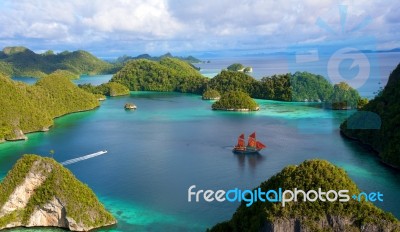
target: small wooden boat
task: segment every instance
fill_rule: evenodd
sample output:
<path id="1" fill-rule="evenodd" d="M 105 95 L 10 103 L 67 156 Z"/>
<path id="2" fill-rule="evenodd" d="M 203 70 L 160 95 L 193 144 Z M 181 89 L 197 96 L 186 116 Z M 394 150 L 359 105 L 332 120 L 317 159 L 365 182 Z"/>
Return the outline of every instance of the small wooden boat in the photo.
<path id="1" fill-rule="evenodd" d="M 245 139 L 244 134 L 241 134 L 238 139 L 237 145 L 233 148 L 233 152 L 235 153 L 242 154 L 253 154 L 257 153 L 261 150 L 267 147 L 262 143 L 256 140 L 256 135 L 254 131 L 250 136 L 249 136 L 247 145 L 245 145 Z"/>

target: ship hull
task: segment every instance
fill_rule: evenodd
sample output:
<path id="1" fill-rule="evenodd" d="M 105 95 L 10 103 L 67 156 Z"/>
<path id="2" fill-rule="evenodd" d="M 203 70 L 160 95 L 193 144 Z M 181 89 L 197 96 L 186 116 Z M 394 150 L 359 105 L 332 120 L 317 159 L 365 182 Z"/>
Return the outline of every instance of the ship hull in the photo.
<path id="1" fill-rule="evenodd" d="M 255 154 L 260 153 L 258 152 L 262 149 L 258 149 L 253 147 L 247 147 L 249 146 L 242 148 L 238 148 L 236 147 L 231 151 L 237 154 Z"/>

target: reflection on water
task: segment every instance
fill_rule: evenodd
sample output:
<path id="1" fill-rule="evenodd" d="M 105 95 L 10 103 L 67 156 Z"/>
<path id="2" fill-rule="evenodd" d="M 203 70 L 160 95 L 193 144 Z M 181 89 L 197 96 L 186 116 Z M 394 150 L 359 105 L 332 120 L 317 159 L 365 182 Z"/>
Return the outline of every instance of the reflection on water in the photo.
<path id="1" fill-rule="evenodd" d="M 244 168 L 247 166 L 252 169 L 256 168 L 256 166 L 261 164 L 265 159 L 266 158 L 262 155 L 258 153 L 254 153 L 256 154 L 234 154 L 238 161 L 239 167 L 243 169 Z"/>

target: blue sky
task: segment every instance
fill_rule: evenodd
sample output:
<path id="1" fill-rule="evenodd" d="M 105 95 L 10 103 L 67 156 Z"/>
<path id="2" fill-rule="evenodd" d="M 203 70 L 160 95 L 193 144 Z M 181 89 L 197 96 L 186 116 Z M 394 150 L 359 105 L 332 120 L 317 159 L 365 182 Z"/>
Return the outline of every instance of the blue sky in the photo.
<path id="1" fill-rule="evenodd" d="M 316 44 L 329 44 L 346 41 L 356 41 L 360 38 L 371 37 L 373 42 L 372 47 L 379 49 L 388 49 L 400 47 L 400 17 L 396 10 L 400 9 L 400 1 L 348 1 L 326 0 L 322 1 L 308 0 L 303 1 L 241 0 L 112 0 L 43 0 L 39 1 L 25 0 L 0 0 L 0 43 L 0 47 L 22 45 L 39 52 L 50 49 L 56 51 L 84 49 L 102 57 L 114 57 L 125 54 L 136 55 L 143 53 L 158 55 L 168 52 L 181 55 L 200 54 L 207 52 L 219 52 L 243 54 L 250 53 L 265 53 L 277 51 L 285 51 L 292 46 L 312 46 Z M 372 44 L 360 44 L 368 49 Z"/>

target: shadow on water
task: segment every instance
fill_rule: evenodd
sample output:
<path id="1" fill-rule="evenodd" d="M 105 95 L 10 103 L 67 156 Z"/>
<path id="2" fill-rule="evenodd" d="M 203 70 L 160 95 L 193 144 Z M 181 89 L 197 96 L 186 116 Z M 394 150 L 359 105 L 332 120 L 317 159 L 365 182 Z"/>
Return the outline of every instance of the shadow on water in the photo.
<path id="1" fill-rule="evenodd" d="M 265 157 L 259 153 L 251 154 L 239 154 L 233 153 L 233 155 L 237 158 L 239 166 L 239 167 L 243 168 L 246 166 L 246 162 L 251 169 L 254 169 L 260 164 L 264 161 L 265 161 Z"/>

